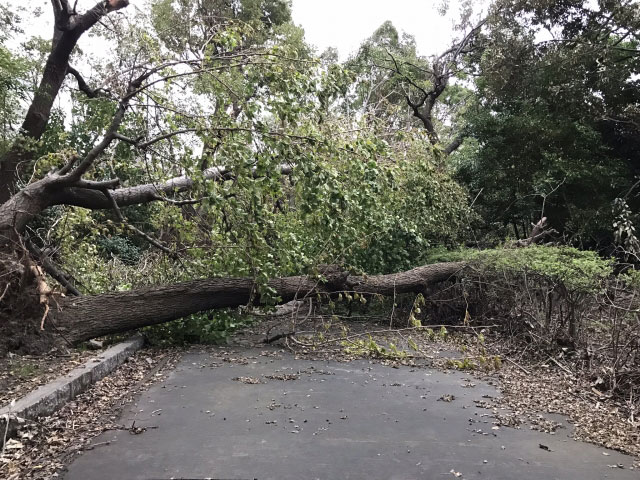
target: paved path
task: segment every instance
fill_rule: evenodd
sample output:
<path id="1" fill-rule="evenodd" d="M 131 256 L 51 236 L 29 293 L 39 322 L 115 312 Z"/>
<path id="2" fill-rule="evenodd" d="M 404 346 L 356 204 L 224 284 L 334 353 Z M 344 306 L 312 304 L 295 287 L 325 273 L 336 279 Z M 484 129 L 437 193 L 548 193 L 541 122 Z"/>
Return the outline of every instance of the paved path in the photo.
<path id="1" fill-rule="evenodd" d="M 123 424 L 152 427 L 137 436 L 126 431 L 108 432 L 95 439 L 95 443 L 110 441 L 82 454 L 69 468 L 65 480 L 178 478 L 273 479 L 453 479 L 457 478 L 539 480 L 640 479 L 640 472 L 628 469 L 633 459 L 601 448 L 571 440 L 562 428 L 556 435 L 507 428 L 493 429 L 489 410 L 476 407 L 473 401 L 496 395 L 494 387 L 474 379 L 475 388 L 464 387 L 472 378 L 462 373 L 444 373 L 427 369 L 393 368 L 362 361 L 345 363 L 296 360 L 286 353 L 271 357 L 257 351 L 241 353 L 249 360 L 245 365 L 225 362 L 206 353 L 188 353 L 166 380 L 153 386 L 123 413 Z M 259 384 L 247 384 L 233 378 L 250 377 L 263 381 Z M 301 373 L 296 380 L 282 380 L 288 375 Z M 622 463 L 626 469 L 611 468 L 607 465 Z M 547 445 L 550 451 L 540 448 L 539 444 Z"/>

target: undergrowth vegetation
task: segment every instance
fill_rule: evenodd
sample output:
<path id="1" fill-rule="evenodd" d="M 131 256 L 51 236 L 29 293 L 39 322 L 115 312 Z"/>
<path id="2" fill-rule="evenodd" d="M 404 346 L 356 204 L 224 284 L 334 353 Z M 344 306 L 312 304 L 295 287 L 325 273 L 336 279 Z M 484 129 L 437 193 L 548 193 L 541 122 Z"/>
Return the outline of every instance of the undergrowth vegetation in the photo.
<path id="1" fill-rule="evenodd" d="M 546 246 L 532 246 L 527 248 L 505 248 L 483 251 L 461 250 L 451 252 L 450 259 L 468 261 L 467 266 L 457 282 L 437 291 L 430 299 L 430 305 L 438 312 L 445 297 L 458 307 L 451 320 L 467 322 L 471 325 L 488 325 L 496 327 L 504 338 L 511 341 L 520 357 L 560 357 L 591 378 L 598 389 L 631 396 L 640 379 L 640 285 L 637 272 L 632 270 L 616 273 L 616 263 L 611 259 L 602 258 L 594 252 L 578 250 L 570 247 Z M 444 252 L 437 252 L 440 259 L 448 255 Z"/>
<path id="2" fill-rule="evenodd" d="M 633 401 L 640 378 L 640 275 L 634 270 L 623 270 L 613 259 L 600 257 L 596 253 L 563 246 L 532 246 L 524 248 L 433 250 L 426 256 L 431 262 L 464 261 L 465 267 L 451 281 L 429 288 L 423 295 L 399 294 L 394 298 L 372 297 L 362 298 L 352 292 L 344 292 L 322 304 L 315 313 L 318 317 L 350 322 L 372 320 L 381 325 L 388 324 L 381 332 L 419 333 L 424 341 L 457 343 L 455 331 L 467 332 L 473 344 L 472 352 L 467 350 L 468 341 L 457 346 L 464 353 L 461 358 L 448 360 L 447 367 L 463 370 L 496 370 L 501 367 L 504 353 L 513 358 L 537 362 L 558 362 L 574 374 L 588 379 L 594 388 Z M 416 346 L 410 336 L 399 344 L 378 342 L 375 337 L 359 335 L 353 338 L 343 331 L 341 344 L 346 354 L 398 360 L 417 354 Z M 492 352 L 485 343 L 485 336 L 504 349 L 500 352 Z M 311 342 L 315 347 L 327 342 L 326 337 L 322 333 Z"/>

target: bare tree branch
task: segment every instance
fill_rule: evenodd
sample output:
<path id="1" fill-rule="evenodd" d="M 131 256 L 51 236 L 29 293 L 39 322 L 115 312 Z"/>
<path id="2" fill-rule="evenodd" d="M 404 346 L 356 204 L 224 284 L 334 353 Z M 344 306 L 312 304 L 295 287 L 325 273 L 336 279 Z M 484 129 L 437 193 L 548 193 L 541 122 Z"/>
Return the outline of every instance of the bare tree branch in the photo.
<path id="1" fill-rule="evenodd" d="M 68 2 L 67 0 L 51 0 L 52 5 L 54 14 L 55 25 L 58 30 L 63 31 L 68 31 L 70 28 L 70 18 L 71 14 Z"/>
<path id="2" fill-rule="evenodd" d="M 160 141 L 176 136 L 187 133 L 191 133 L 196 132 L 203 129 L 191 128 L 187 128 L 166 133 L 153 138 L 144 142 L 141 141 L 142 137 L 134 139 L 124 136 L 120 134 L 116 134 L 114 138 L 134 146 L 141 149 L 145 149 L 154 144 Z"/>
<path id="3" fill-rule="evenodd" d="M 194 187 L 195 182 L 190 176 L 179 176 L 162 183 L 152 183 L 117 189 L 109 191 L 111 196 L 119 207 L 135 205 L 158 201 L 170 201 L 165 196 L 188 191 Z M 109 209 L 113 206 L 102 193 L 94 189 L 78 188 L 72 184 L 51 194 L 51 205 L 62 204 L 92 209 Z M 224 167 L 211 167 L 203 172 L 203 180 L 221 181 L 233 178 L 233 173 Z M 278 168 L 280 175 L 287 175 L 292 172 L 293 166 L 283 164 Z M 194 200 L 188 203 L 196 203 Z"/>
<path id="4" fill-rule="evenodd" d="M 91 89 L 86 82 L 80 73 L 76 69 L 69 65 L 67 68 L 67 72 L 75 77 L 77 81 L 78 85 L 78 89 L 84 93 L 90 98 L 94 98 L 99 97 L 101 93 L 106 94 L 108 91 L 101 88 Z"/>
<path id="5" fill-rule="evenodd" d="M 68 181 L 75 183 L 79 181 L 82 175 L 86 173 L 93 164 L 96 159 L 106 150 L 114 139 L 118 129 L 124 118 L 127 106 L 127 102 L 120 102 L 119 107 L 114 116 L 111 123 L 106 132 L 102 140 L 90 150 L 88 154 L 82 159 L 76 168 L 66 175 Z"/>
<path id="6" fill-rule="evenodd" d="M 42 266 L 43 270 L 62 285 L 67 291 L 69 293 L 75 296 L 81 296 L 81 293 L 69 279 L 66 274 L 61 271 L 48 256 L 43 252 L 31 241 L 27 240 L 25 244 L 30 252 L 38 259 Z"/>
<path id="7" fill-rule="evenodd" d="M 78 17 L 73 26 L 78 29 L 83 33 L 95 25 L 102 17 L 111 12 L 126 8 L 129 4 L 129 0 L 103 0 L 98 2 L 95 6 L 85 13 Z"/>

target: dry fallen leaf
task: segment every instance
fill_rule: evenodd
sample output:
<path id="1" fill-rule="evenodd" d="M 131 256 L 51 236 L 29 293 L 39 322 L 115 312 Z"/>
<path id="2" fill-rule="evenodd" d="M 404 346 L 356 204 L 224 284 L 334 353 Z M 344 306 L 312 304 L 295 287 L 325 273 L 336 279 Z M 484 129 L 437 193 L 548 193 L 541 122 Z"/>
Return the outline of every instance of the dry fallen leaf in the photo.
<path id="1" fill-rule="evenodd" d="M 9 439 L 6 443 L 4 448 L 7 450 L 14 450 L 23 449 L 24 447 L 25 446 L 21 442 L 14 439 Z"/>
<path id="2" fill-rule="evenodd" d="M 145 389 L 152 383 L 163 378 L 167 369 L 177 362 L 181 353 L 174 350 L 154 350 L 154 364 L 159 366 L 154 369 L 141 357 L 142 353 L 133 355 L 114 372 L 97 383 L 91 388 L 78 396 L 52 415 L 37 422 L 25 421 L 19 424 L 17 436 L 21 441 L 10 439 L 0 459 L 0 478 L 15 480 L 26 478 L 41 480 L 59 477 L 58 473 L 71 458 L 90 444 L 91 439 L 107 430 L 128 428 L 114 422 L 121 408 L 141 390 Z"/>
<path id="3" fill-rule="evenodd" d="M 253 377 L 248 377 L 242 376 L 240 377 L 234 377 L 233 380 L 235 381 L 239 381 L 246 384 L 259 384 L 262 382 L 258 379 Z"/>

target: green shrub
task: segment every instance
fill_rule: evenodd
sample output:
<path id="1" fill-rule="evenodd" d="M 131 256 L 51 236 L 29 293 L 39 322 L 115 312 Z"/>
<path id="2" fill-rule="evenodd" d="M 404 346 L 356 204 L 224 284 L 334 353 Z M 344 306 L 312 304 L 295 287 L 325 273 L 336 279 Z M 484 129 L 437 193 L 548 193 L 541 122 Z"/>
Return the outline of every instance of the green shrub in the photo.
<path id="1" fill-rule="evenodd" d="M 533 245 L 527 248 L 499 249 L 471 252 L 467 257 L 473 265 L 486 272 L 514 274 L 520 276 L 528 274 L 533 274 L 564 286 L 567 290 L 586 293 L 596 293 L 602 289 L 604 283 L 613 273 L 613 260 L 600 258 L 595 251 L 581 251 L 571 247 L 539 246 Z"/>
<path id="2" fill-rule="evenodd" d="M 133 265 L 139 261 L 141 254 L 141 249 L 130 240 L 128 238 L 116 235 L 112 236 L 101 236 L 97 239 L 97 243 L 99 251 L 108 258 L 112 255 L 117 257 L 119 260 L 128 265 Z"/>
<path id="3" fill-rule="evenodd" d="M 191 343 L 210 344 L 219 344 L 226 343 L 233 332 L 252 323 L 253 318 L 249 316 L 240 314 L 235 311 L 221 311 L 205 312 L 192 315 L 166 323 L 143 328 L 144 333 L 152 344 L 161 345 L 182 345 Z"/>

